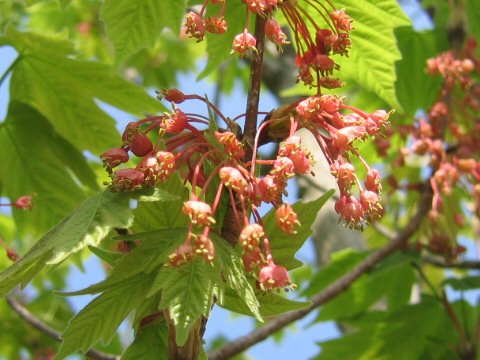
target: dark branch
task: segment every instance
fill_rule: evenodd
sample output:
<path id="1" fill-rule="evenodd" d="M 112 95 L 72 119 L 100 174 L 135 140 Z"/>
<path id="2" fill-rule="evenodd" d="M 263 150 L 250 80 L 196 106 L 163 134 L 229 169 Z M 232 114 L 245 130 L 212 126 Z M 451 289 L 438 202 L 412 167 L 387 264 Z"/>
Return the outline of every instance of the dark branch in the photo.
<path id="1" fill-rule="evenodd" d="M 240 353 L 253 345 L 262 341 L 267 338 L 275 332 L 292 323 L 302 318 L 314 310 L 319 306 L 334 298 L 349 288 L 353 282 L 363 274 L 369 271 L 382 260 L 403 246 L 407 241 L 419 228 L 422 221 L 427 214 L 430 208 L 432 196 L 431 191 L 426 191 L 422 196 L 418 204 L 417 212 L 402 231 L 397 234 L 391 242 L 374 253 L 358 265 L 351 271 L 338 279 L 311 299 L 312 304 L 306 308 L 289 312 L 279 316 L 262 327 L 234 341 L 223 347 L 213 351 L 209 355 L 209 359 L 214 360 L 227 359 Z"/>
<path id="2" fill-rule="evenodd" d="M 6 295 L 6 301 L 11 308 L 27 323 L 36 329 L 52 338 L 60 343 L 62 341 L 61 337 L 61 333 L 51 327 L 38 318 L 22 305 L 15 300 L 12 295 Z M 87 351 L 86 355 L 91 358 L 95 360 L 119 360 L 121 357 L 104 353 L 97 350 L 92 350 Z"/>
<path id="3" fill-rule="evenodd" d="M 446 268 L 469 269 L 476 270 L 480 270 L 480 261 L 468 261 L 450 262 L 446 262 L 430 256 L 427 256 L 422 259 L 422 261 L 438 267 Z"/>

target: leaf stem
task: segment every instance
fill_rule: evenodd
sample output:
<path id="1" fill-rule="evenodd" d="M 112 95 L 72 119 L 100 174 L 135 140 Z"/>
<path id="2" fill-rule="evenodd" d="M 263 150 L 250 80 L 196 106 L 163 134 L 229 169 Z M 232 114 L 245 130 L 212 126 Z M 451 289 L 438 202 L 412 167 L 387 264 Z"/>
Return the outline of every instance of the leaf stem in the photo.
<path id="1" fill-rule="evenodd" d="M 21 55 L 19 55 L 10 65 L 3 74 L 0 78 L 0 87 L 1 87 L 4 81 L 15 66 L 19 61 L 21 59 Z"/>

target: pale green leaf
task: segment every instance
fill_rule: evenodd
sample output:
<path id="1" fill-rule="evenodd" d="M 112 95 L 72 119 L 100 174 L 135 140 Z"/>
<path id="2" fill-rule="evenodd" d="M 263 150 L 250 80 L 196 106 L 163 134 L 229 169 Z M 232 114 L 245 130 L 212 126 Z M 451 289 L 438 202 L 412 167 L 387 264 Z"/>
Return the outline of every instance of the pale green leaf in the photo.
<path id="1" fill-rule="evenodd" d="M 140 359 L 157 360 L 168 360 L 168 329 L 166 324 L 163 320 L 162 322 L 153 323 L 141 328 L 140 332 L 132 343 L 121 357 L 122 360 L 136 360 Z"/>
<path id="2" fill-rule="evenodd" d="M 108 234 L 114 227 L 129 227 L 133 220 L 129 205 L 129 198 L 124 194 L 104 191 L 89 198 L 74 210 L 35 244 L 22 258 L 0 274 L 0 296 L 4 295 L 20 283 L 24 286 L 46 266 L 60 263 L 70 255 L 88 246 L 97 246 Z"/>
<path id="3" fill-rule="evenodd" d="M 95 180 L 95 176 L 80 152 L 56 133 L 54 129 L 43 116 L 29 106 L 13 101 L 10 105 L 6 120 L 0 124 L 0 162 L 3 168 L 9 170 L 0 172 L 0 185 L 4 196 L 8 196 L 13 201 L 23 195 L 35 195 L 34 200 L 35 207 L 29 211 L 14 211 L 14 215 L 18 228 L 24 233 L 28 230 L 36 234 L 41 234 L 57 223 L 80 202 L 85 199 L 85 194 L 78 181 L 79 180 L 93 189 L 98 189 Z"/>
<path id="4" fill-rule="evenodd" d="M 101 11 L 101 17 L 105 22 L 108 35 L 114 45 L 115 51 L 115 62 L 119 65 L 125 58 L 143 48 L 152 48 L 158 36 L 164 27 L 169 27 L 177 34 L 179 33 L 182 19 L 185 11 L 186 4 L 185 0 L 166 1 L 150 0 L 140 0 L 136 1 L 124 0 L 106 0 Z"/>
<path id="5" fill-rule="evenodd" d="M 271 209 L 263 219 L 266 235 L 269 237 L 271 250 L 276 263 L 280 264 L 290 269 L 297 267 L 301 265 L 300 261 L 294 258 L 295 253 L 299 250 L 306 240 L 311 236 L 312 232 L 311 227 L 319 211 L 326 202 L 333 194 L 334 191 L 333 189 L 324 194 L 316 200 L 306 203 L 298 202 L 292 206 L 297 215 L 301 225 L 298 229 L 296 234 L 287 234 L 279 229 L 275 216 L 276 209 Z"/>
<path id="6" fill-rule="evenodd" d="M 263 292 L 257 294 L 258 301 L 260 305 L 259 312 L 262 317 L 269 317 L 278 315 L 288 311 L 302 309 L 310 305 L 310 302 L 302 302 L 291 300 L 278 294 L 271 292 Z M 231 311 L 251 316 L 255 316 L 252 312 L 246 305 L 244 300 L 237 294 L 230 290 L 224 292 L 223 302 L 219 305 Z"/>
<path id="7" fill-rule="evenodd" d="M 410 25 L 410 21 L 401 9 L 397 1 L 393 0 L 339 0 L 334 3 L 337 8 L 345 8 L 348 15 L 354 19 L 353 25 L 355 29 L 351 33 L 352 47 L 347 58 L 338 57 L 334 59 L 341 65 L 341 77 L 353 80 L 369 91 L 373 92 L 394 108 L 401 110 L 401 106 L 398 101 L 395 90 L 395 82 L 397 78 L 395 70 L 395 62 L 400 59 L 401 55 L 397 47 L 397 43 L 394 33 L 396 27 Z"/>
<path id="8" fill-rule="evenodd" d="M 236 35 L 243 32 L 245 24 L 245 18 L 243 14 L 245 13 L 245 5 L 240 1 L 235 1 L 231 2 L 228 2 L 225 14 L 225 19 L 229 25 L 226 33 L 220 35 L 216 34 L 206 33 L 207 50 L 208 58 L 207 64 L 203 71 L 199 74 L 198 79 L 199 80 L 205 77 L 215 70 L 225 61 L 231 59 L 235 59 L 234 55 L 230 55 L 233 40 Z"/>
<path id="9" fill-rule="evenodd" d="M 415 280 L 415 275 L 412 267 L 410 263 L 412 259 L 407 255 L 395 255 L 373 271 L 365 275 L 359 279 L 345 292 L 323 306 L 317 319 L 322 321 L 333 319 L 347 319 L 355 316 L 367 310 L 380 299 L 385 296 L 388 301 L 389 310 L 393 311 L 408 303 L 412 286 Z"/>
<path id="10" fill-rule="evenodd" d="M 428 299 L 419 304 L 404 307 L 383 321 L 374 322 L 372 326 L 367 327 L 357 332 L 338 339 L 321 343 L 322 350 L 316 360 L 344 359 L 349 360 L 369 360 L 373 359 L 392 360 L 433 359 L 450 359 L 455 358 L 451 349 L 456 337 L 456 332 L 452 331 L 452 326 L 450 320 L 438 300 Z"/>
<path id="11" fill-rule="evenodd" d="M 301 293 L 302 296 L 309 297 L 319 292 L 340 277 L 352 269 L 357 264 L 368 256 L 368 252 L 359 252 L 353 249 L 348 248 L 339 251 L 332 254 L 331 258 L 331 262 L 324 267 L 311 278 L 309 286 Z"/>
<path id="12" fill-rule="evenodd" d="M 142 304 L 145 298 L 144 295 L 151 283 L 151 278 L 145 277 L 141 279 L 134 279 L 123 286 L 106 291 L 92 301 L 71 320 L 62 335 L 63 342 L 55 358 L 60 359 L 77 351 L 86 352 L 100 340 L 105 344 L 109 341 L 114 334 L 121 323 L 131 311 Z"/>
<path id="13" fill-rule="evenodd" d="M 148 112 L 157 112 L 162 105 L 145 93 L 143 89 L 113 74 L 110 67 L 100 63 L 75 60 L 71 58 L 71 44 L 65 40 L 49 38 L 37 34 L 20 32 L 9 26 L 4 36 L 0 38 L 0 45 L 12 45 L 19 53 L 19 58 L 13 69 L 10 87 L 10 96 L 34 107 L 40 112 L 54 125 L 57 132 L 81 150 L 89 150 L 97 154 L 113 146 L 118 146 L 120 140 L 113 120 L 97 106 L 94 100 L 98 99 L 133 114 L 139 115 Z"/>
<path id="14" fill-rule="evenodd" d="M 403 108 L 404 112 L 412 116 L 420 109 L 429 109 L 437 98 L 441 83 L 440 77 L 434 77 L 427 74 L 427 60 L 436 56 L 443 47 L 441 43 L 446 43 L 446 37 L 444 33 L 439 31 L 433 31 L 417 32 L 411 27 L 399 27 L 395 31 L 398 41 L 398 46 L 403 58 L 396 63 L 396 70 L 398 77 L 396 84 L 396 89 L 398 98 Z"/>
<path id="15" fill-rule="evenodd" d="M 469 35 L 476 39 L 480 39 L 480 8 L 478 0 L 466 0 L 466 13 L 468 21 L 468 31 Z"/>
<path id="16" fill-rule="evenodd" d="M 174 174 L 170 179 L 160 185 L 160 189 L 170 194 L 174 194 L 178 198 L 172 201 L 146 202 L 140 202 L 138 206 L 134 211 L 135 219 L 132 229 L 135 232 L 144 232 L 165 229 L 187 227 L 189 223 L 189 217 L 182 213 L 183 202 L 188 199 L 188 191 L 183 185 L 178 175 Z"/>
<path id="17" fill-rule="evenodd" d="M 259 321 L 263 321 L 259 311 L 260 305 L 258 301 L 253 288 L 247 279 L 241 257 L 237 254 L 227 241 L 214 235 L 213 237 L 217 254 L 221 259 L 223 264 L 222 273 L 228 287 L 235 291 L 238 300 L 240 300 L 241 305 L 247 309 L 248 313 L 256 317 Z"/>
<path id="18" fill-rule="evenodd" d="M 114 266 L 107 279 L 78 291 L 60 293 L 60 295 L 71 296 L 98 293 L 114 287 L 121 286 L 123 282 L 128 281 L 133 277 L 140 275 L 147 275 L 151 273 L 168 260 L 168 256 L 182 243 L 184 242 L 187 234 L 187 228 L 181 228 L 177 229 L 167 229 L 135 234 L 128 237 L 121 237 L 133 241 L 140 241 L 141 245 L 135 248 L 128 253 L 123 255 Z"/>
<path id="19" fill-rule="evenodd" d="M 194 261 L 185 264 L 180 267 L 165 267 L 159 272 L 149 293 L 154 289 L 161 290 L 161 301 L 159 307 L 161 309 L 168 309 L 171 318 L 175 326 L 176 336 L 176 341 L 179 346 L 183 346 L 188 336 L 189 331 L 201 316 L 207 317 L 210 312 L 217 284 L 221 281 L 219 269 L 209 264 L 197 257 Z"/>

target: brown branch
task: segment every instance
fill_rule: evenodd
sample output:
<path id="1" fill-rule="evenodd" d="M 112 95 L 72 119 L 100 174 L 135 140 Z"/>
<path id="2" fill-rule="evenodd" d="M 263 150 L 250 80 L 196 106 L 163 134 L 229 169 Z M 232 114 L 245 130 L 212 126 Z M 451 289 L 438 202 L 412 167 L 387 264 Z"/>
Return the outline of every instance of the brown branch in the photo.
<path id="1" fill-rule="evenodd" d="M 265 37 L 265 25 L 266 19 L 261 16 L 256 16 L 255 30 L 256 46 L 257 52 L 252 59 L 248 92 L 244 132 L 242 140 L 245 146 L 245 160 L 250 161 L 252 154 L 252 148 L 254 139 L 257 129 L 257 120 L 260 97 L 260 92 L 262 77 L 264 51 Z"/>
<path id="2" fill-rule="evenodd" d="M 391 254 L 404 245 L 407 241 L 419 228 L 422 221 L 427 214 L 430 208 L 432 197 L 431 191 L 426 191 L 422 196 L 418 204 L 417 212 L 411 219 L 402 231 L 397 234 L 391 242 L 374 253 L 358 265 L 351 271 L 338 279 L 312 298 L 311 300 L 312 304 L 306 308 L 289 312 L 279 316 L 262 327 L 232 342 L 225 346 L 211 352 L 209 355 L 209 360 L 216 360 L 227 359 L 240 353 L 253 345 L 262 341 L 267 338 L 275 332 L 292 323 L 302 318 L 314 310 L 319 306 L 334 298 L 349 288 L 353 282 L 363 274 L 370 270 L 383 259 Z"/>
<path id="3" fill-rule="evenodd" d="M 41 320 L 33 314 L 26 308 L 14 299 L 13 295 L 7 295 L 5 299 L 9 306 L 27 323 L 36 329 L 52 338 L 60 343 L 62 340 L 60 332 L 46 324 Z M 85 354 L 89 357 L 95 360 L 118 360 L 121 358 L 115 355 L 107 354 L 97 350 L 91 349 Z"/>
<path id="4" fill-rule="evenodd" d="M 450 262 L 446 262 L 430 256 L 427 256 L 422 259 L 423 262 L 439 267 L 445 268 L 449 268 L 464 269 L 480 270 L 480 261 L 468 261 Z"/>

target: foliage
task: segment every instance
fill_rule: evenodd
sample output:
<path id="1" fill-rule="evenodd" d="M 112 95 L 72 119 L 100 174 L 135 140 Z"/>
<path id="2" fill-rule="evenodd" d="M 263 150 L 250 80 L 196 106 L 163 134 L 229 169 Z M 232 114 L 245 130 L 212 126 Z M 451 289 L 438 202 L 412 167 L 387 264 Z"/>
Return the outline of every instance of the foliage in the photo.
<path id="1" fill-rule="evenodd" d="M 203 331 L 215 306 L 250 317 L 273 338 L 275 324 L 285 321 L 277 330 L 314 311 L 314 322 L 336 321 L 344 332 L 339 338 L 321 342 L 315 359 L 474 359 L 480 343 L 478 301 L 468 294 L 480 287 L 477 261 L 462 261 L 478 231 L 472 219 L 480 215 L 479 90 L 480 55 L 476 47 L 480 34 L 480 11 L 475 0 L 453 1 L 447 5 L 428 0 L 416 5 L 419 13 L 430 17 L 431 29 L 417 31 L 418 20 L 403 13 L 403 1 L 385 0 L 291 1 L 237 0 L 213 1 L 28 0 L 0 2 L 0 54 L 15 53 L 0 81 L 0 87 L 9 97 L 0 126 L 0 206 L 0 243 L 6 251 L 0 258 L 0 296 L 23 304 L 43 322 L 60 331 L 61 344 L 19 320 L 5 303 L 0 303 L 0 358 L 62 358 L 96 348 L 126 359 L 167 359 L 184 350 L 193 358 L 220 358 L 221 351 L 235 349 L 224 336 L 202 346 Z M 294 257 L 311 237 L 318 244 L 316 219 L 333 203 L 345 227 L 362 232 L 370 246 L 360 250 L 348 248 L 332 254 L 329 263 L 319 269 Z M 287 182 L 296 174 L 314 183 L 332 174 L 339 189 L 324 189 L 318 198 L 289 205 L 286 196 Z M 105 279 L 76 291 L 65 292 L 70 266 L 82 267 L 92 258 L 106 268 Z M 297 78 L 285 92 L 272 94 L 285 104 L 275 109 L 258 109 L 258 96 L 280 78 Z M 246 67 L 252 67 L 244 99 L 236 99 L 247 112 L 239 115 L 223 112 L 223 95 L 247 79 Z M 187 71 L 203 82 L 218 82 L 215 99 L 180 88 L 179 77 Z M 93 294 L 95 298 L 76 314 L 67 298 Z M 312 133 L 319 147 L 307 149 L 296 135 L 299 128 Z M 118 328 L 126 320 L 135 336 L 129 345 L 121 341 Z M 324 157 L 329 164 L 325 174 L 312 174 L 313 160 Z M 259 146 L 275 142 L 275 154 L 258 153 Z M 261 88 L 261 67 L 276 69 L 273 81 L 266 70 Z M 337 234 L 338 223 L 331 223 L 327 232 Z M 162 89 L 155 100 L 152 87 Z M 253 331 L 254 343 L 264 339 Z M 446 273 L 448 266 L 460 270 Z"/>

